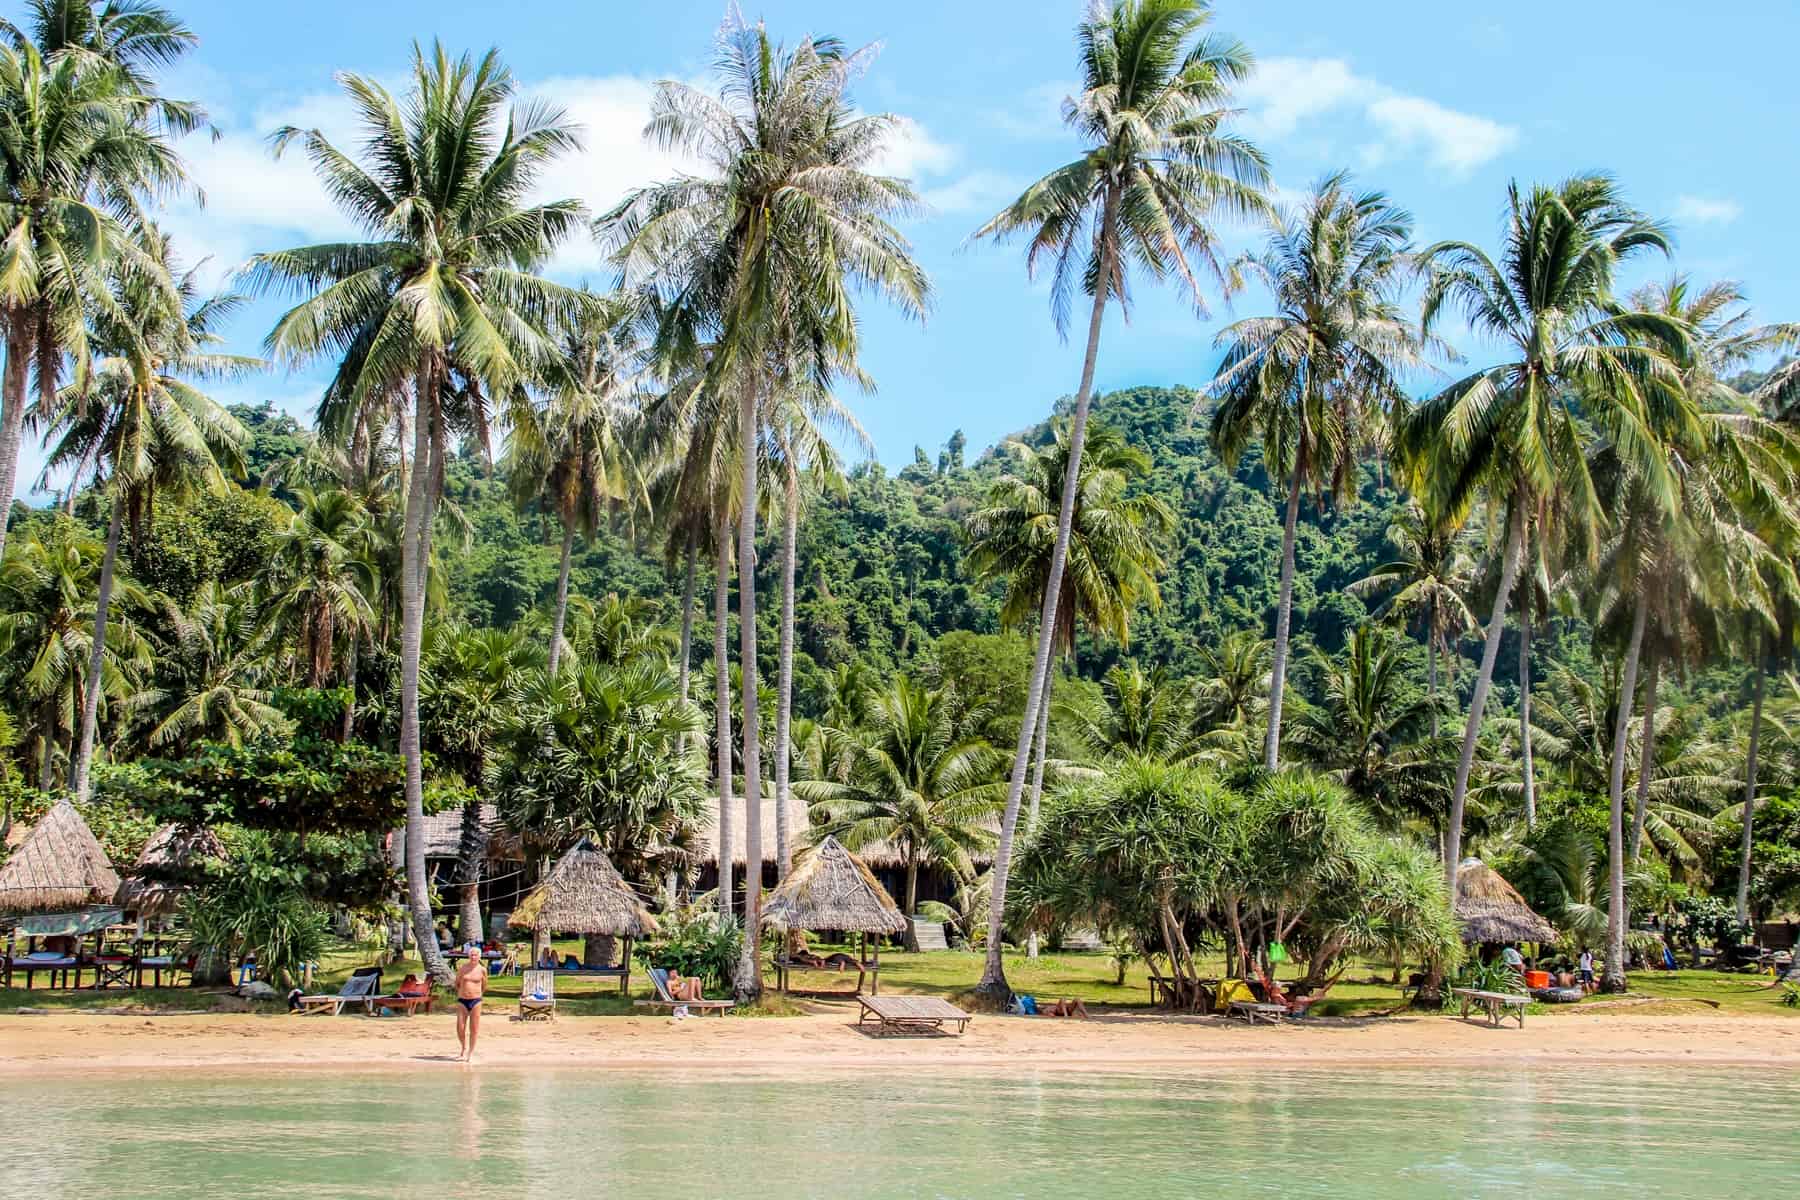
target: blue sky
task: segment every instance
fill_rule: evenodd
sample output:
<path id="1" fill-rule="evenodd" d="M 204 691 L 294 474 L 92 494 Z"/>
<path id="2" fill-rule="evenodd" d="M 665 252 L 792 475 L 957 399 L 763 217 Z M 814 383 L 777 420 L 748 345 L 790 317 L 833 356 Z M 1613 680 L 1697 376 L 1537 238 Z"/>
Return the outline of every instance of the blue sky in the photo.
<path id="1" fill-rule="evenodd" d="M 1508 179 L 1545 180 L 1592 168 L 1616 173 L 1633 201 L 1677 226 L 1676 270 L 1742 280 L 1765 319 L 1800 319 L 1800 256 L 1790 222 L 1799 170 L 1788 150 L 1800 104 L 1788 80 L 1800 6 L 1765 4 L 1735 20 L 1728 5 L 1705 17 L 1686 4 L 1597 0 L 1476 5 L 1400 0 L 1372 3 L 1218 0 L 1216 29 L 1245 41 L 1262 67 L 1243 95 L 1240 128 L 1264 146 L 1280 187 L 1296 192 L 1328 170 L 1346 166 L 1414 212 L 1421 240 L 1455 236 L 1492 244 Z M 812 1 L 743 6 L 783 38 L 823 32 L 883 49 L 855 94 L 863 108 L 895 111 L 910 122 L 887 165 L 912 177 L 935 211 L 906 227 L 935 283 L 938 302 L 923 328 L 866 304 L 865 361 L 880 391 L 853 400 L 885 463 L 907 462 L 915 442 L 934 450 L 958 426 L 977 448 L 1034 420 L 1077 383 L 1080 346 L 1057 338 L 1043 285 L 1028 282 L 1017 246 L 964 246 L 966 235 L 1032 178 L 1073 155 L 1056 112 L 1074 77 L 1071 31 L 1082 9 L 1066 0 L 912 0 L 904 5 Z M 297 157 L 272 163 L 261 139 L 280 123 L 316 124 L 341 135 L 351 131 L 330 76 L 344 68 L 398 81 L 413 38 L 441 37 L 454 49 L 498 46 L 526 89 L 556 98 L 585 129 L 587 149 L 546 183 L 599 209 L 629 188 L 673 169 L 638 137 L 651 87 L 658 78 L 704 79 L 723 4 L 677 0 L 625 5 L 313 0 L 310 4 L 172 1 L 201 37 L 200 51 L 168 81 L 169 92 L 203 99 L 225 136 L 185 146 L 209 204 L 178 207 L 167 222 L 190 259 L 206 255 L 218 274 L 256 250 L 334 237 L 346 231 Z M 1226 311 L 1200 321 L 1172 290 L 1142 287 L 1129 326 L 1110 316 L 1099 365 L 1099 386 L 1203 382 L 1217 358 L 1211 341 Z M 318 376 L 276 373 L 220 394 L 274 402 L 308 419 Z M 595 250 L 570 246 L 555 266 L 564 277 L 602 283 L 610 276 Z M 248 310 L 231 333 L 237 348 L 254 350 L 278 309 L 265 302 Z M 1234 302 L 1239 315 L 1260 311 L 1254 291 Z M 1658 262 L 1635 271 L 1638 278 L 1672 269 Z M 1256 240 L 1247 229 L 1229 236 L 1240 247 Z"/>

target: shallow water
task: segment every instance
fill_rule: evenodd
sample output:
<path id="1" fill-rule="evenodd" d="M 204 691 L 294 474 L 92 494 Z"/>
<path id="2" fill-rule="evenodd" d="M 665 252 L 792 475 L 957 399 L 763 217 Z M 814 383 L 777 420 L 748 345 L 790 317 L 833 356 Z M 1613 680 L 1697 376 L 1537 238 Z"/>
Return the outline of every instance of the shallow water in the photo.
<path id="1" fill-rule="evenodd" d="M 830 1074 L 815 1078 L 656 1076 L 592 1071 L 528 1073 L 488 1067 L 421 1074 L 250 1073 L 0 1082 L 9 1146 L 0 1197 L 385 1197 L 681 1197 L 1028 1197 L 1034 1200 L 1218 1197 L 1739 1195 L 1779 1188 L 1788 1176 L 1800 1073 L 1612 1068 L 1554 1073 L 1394 1068 L 1278 1070 L 1250 1067 L 1170 1076 L 1092 1073 Z"/>

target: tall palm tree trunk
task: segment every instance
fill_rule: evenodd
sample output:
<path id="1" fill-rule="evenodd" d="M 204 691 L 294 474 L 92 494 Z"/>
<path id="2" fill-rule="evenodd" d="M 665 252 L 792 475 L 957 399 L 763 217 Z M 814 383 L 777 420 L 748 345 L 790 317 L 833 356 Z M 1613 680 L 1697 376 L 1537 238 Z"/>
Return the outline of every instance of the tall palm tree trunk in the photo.
<path id="1" fill-rule="evenodd" d="M 1096 283 L 1081 378 L 1071 424 L 1068 461 L 1063 485 L 1057 535 L 1046 581 L 1036 652 L 1012 767 L 994 863 L 984 971 L 976 990 L 998 1005 L 1011 993 L 1005 978 L 1002 956 L 1002 932 L 1010 861 L 1032 744 L 1047 677 L 1056 624 L 1056 610 L 1071 533 L 1076 491 L 1106 302 L 1117 270 L 1117 215 L 1119 194 L 1116 182 L 1109 187 L 1101 222 L 1102 268 Z"/>
<path id="2" fill-rule="evenodd" d="M 459 894 L 458 932 L 461 943 L 482 942 L 484 937 L 480 897 L 480 884 L 489 836 L 481 821 L 481 804 L 479 798 L 465 803 L 461 820 L 457 879 Z"/>
<path id="3" fill-rule="evenodd" d="M 353 628 L 347 651 L 346 674 L 346 687 L 347 693 L 339 740 L 346 743 L 350 740 L 354 732 L 354 724 L 356 712 L 356 695 L 359 647 L 362 634 L 360 629 Z"/>
<path id="4" fill-rule="evenodd" d="M 686 538 L 684 580 L 683 584 L 678 672 L 678 684 L 681 701 L 685 704 L 690 698 L 692 641 L 696 592 L 697 558 L 697 540 L 690 530 Z M 685 747 L 685 733 L 678 736 L 678 746 Z"/>
<path id="5" fill-rule="evenodd" d="M 1647 616 L 1648 604 L 1636 604 L 1623 672 L 1610 764 L 1608 845 L 1609 851 L 1609 892 L 1606 957 L 1602 987 L 1608 992 L 1623 992 L 1626 988 L 1625 951 L 1629 919 L 1625 904 L 1625 859 L 1623 789 L 1628 737 Z"/>
<path id="6" fill-rule="evenodd" d="M 95 608 L 95 617 L 88 669 L 82 701 L 82 711 L 78 745 L 72 769 L 71 789 L 78 800 L 84 801 L 88 798 L 90 769 L 96 733 L 98 705 L 102 684 L 106 630 L 116 568 L 117 551 L 120 538 L 125 500 L 123 494 L 115 494 L 109 523 Z"/>
<path id="7" fill-rule="evenodd" d="M 1518 573 L 1523 541 L 1525 511 L 1522 502 L 1515 502 L 1507 543 L 1503 553 L 1501 577 L 1487 629 L 1483 655 L 1471 698 L 1452 795 L 1444 842 L 1445 867 L 1450 895 L 1455 896 L 1467 791 L 1482 720 L 1497 661 L 1510 595 Z"/>
<path id="8" fill-rule="evenodd" d="M 564 513 L 563 534 L 552 632 L 548 655 L 548 673 L 552 679 L 557 675 L 561 651 L 563 647 L 573 543 L 575 534 L 574 523 L 569 514 Z"/>
<path id="9" fill-rule="evenodd" d="M 1281 721 L 1289 647 L 1297 519 L 1301 490 L 1303 465 L 1297 452 L 1285 512 L 1277 614 L 1270 685 L 1268 725 L 1265 737 L 1264 767 L 1273 772 L 1278 767 Z"/>
<path id="10" fill-rule="evenodd" d="M 1044 693 L 1035 735 L 1034 763 L 1031 789 L 1026 821 L 1026 828 L 1028 833 L 1035 828 L 1041 804 L 1042 783 L 1044 777 L 1048 730 L 1054 675 L 1053 671 L 1045 679 Z M 1038 932 L 1034 930 L 1027 937 L 1027 958 L 1037 958 L 1040 954 L 1040 940 Z"/>
<path id="11" fill-rule="evenodd" d="M 920 948 L 918 941 L 916 922 L 914 918 L 917 908 L 917 892 L 919 864 L 916 848 L 908 852 L 904 898 L 904 909 L 908 922 L 903 938 L 904 948 L 910 952 L 919 952 Z"/>
<path id="12" fill-rule="evenodd" d="M 1430 710 L 1430 729 L 1432 741 L 1436 742 L 1440 734 L 1440 717 L 1438 709 L 1439 637 L 1437 630 L 1437 602 L 1434 598 L 1432 602 L 1431 625 L 1427 632 L 1426 644 L 1428 665 L 1427 680 L 1428 703 Z"/>
<path id="13" fill-rule="evenodd" d="M 7 340 L 4 376 L 0 383 L 0 561 L 4 558 L 7 529 L 13 505 L 25 410 L 31 351 L 30 340 L 10 331 Z M 16 325 L 19 318 L 15 315 L 8 325 Z"/>
<path id="14" fill-rule="evenodd" d="M 1520 648 L 1519 652 L 1520 720 L 1522 786 L 1527 826 L 1528 830 L 1534 829 L 1537 820 L 1531 718 L 1532 691 L 1531 672 L 1531 650 L 1533 607 L 1533 599 L 1528 586 L 1526 598 L 1520 608 Z"/>
<path id="15" fill-rule="evenodd" d="M 1750 921 L 1749 890 L 1751 876 L 1754 814 L 1755 810 L 1759 753 L 1768 651 L 1766 635 L 1758 647 L 1751 726 L 1748 744 L 1738 882 L 1736 894 L 1736 915 L 1742 925 Z"/>
<path id="16" fill-rule="evenodd" d="M 1635 863 L 1640 856 L 1647 815 L 1647 807 L 1650 785 L 1655 765 L 1655 727 L 1661 656 L 1654 645 L 1647 651 L 1646 680 L 1644 690 L 1644 712 L 1641 735 L 1640 758 L 1629 852 L 1630 862 Z"/>
<path id="17" fill-rule="evenodd" d="M 715 547 L 714 646 L 715 694 L 715 738 L 718 799 L 718 900 L 721 914 L 729 919 L 734 917 L 732 819 L 732 745 L 728 656 L 728 595 L 731 561 L 731 542 L 726 504 L 722 493 L 715 502 L 714 542 Z"/>
<path id="18" fill-rule="evenodd" d="M 762 880 L 760 746 L 759 741 L 757 640 L 756 636 L 755 541 L 758 488 L 758 391 L 753 381 L 744 387 L 740 398 L 740 444 L 742 452 L 742 505 L 739 516 L 738 575 L 742 732 L 742 759 L 745 776 L 745 838 L 746 846 L 744 959 L 735 982 L 735 993 L 742 1002 L 755 1001 L 761 994 L 760 953 L 760 895 Z"/>
<path id="19" fill-rule="evenodd" d="M 437 946 L 426 874 L 422 774 L 418 696 L 433 477 L 435 473 L 433 437 L 436 375 L 432 365 L 423 366 L 416 384 L 413 467 L 408 484 L 401 550 L 401 660 L 399 749 L 403 760 L 406 809 L 405 866 L 407 897 L 414 936 L 427 974 L 447 986 L 451 973 Z"/>
<path id="20" fill-rule="evenodd" d="M 776 740 L 774 769 L 777 797 L 775 817 L 776 871 L 778 881 L 785 879 L 792 864 L 788 815 L 791 792 L 791 710 L 794 644 L 796 552 L 799 499 L 798 475 L 790 451 L 784 454 L 784 518 L 781 555 L 781 617 L 778 653 L 778 705 L 775 734 Z"/>

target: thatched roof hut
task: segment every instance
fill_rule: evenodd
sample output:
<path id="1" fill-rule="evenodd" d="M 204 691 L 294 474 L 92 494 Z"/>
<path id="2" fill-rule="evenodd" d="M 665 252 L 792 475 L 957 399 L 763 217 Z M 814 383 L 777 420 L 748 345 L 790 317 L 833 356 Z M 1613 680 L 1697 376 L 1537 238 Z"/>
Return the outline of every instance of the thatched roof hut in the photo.
<path id="1" fill-rule="evenodd" d="M 1530 908 L 1518 891 L 1496 871 L 1478 859 L 1463 860 L 1458 869 L 1455 914 L 1462 927 L 1463 942 L 1477 944 L 1519 942 L 1545 943 L 1556 940 L 1556 931 L 1547 920 Z"/>
<path id="2" fill-rule="evenodd" d="M 717 866 L 719 845 L 716 796 L 692 835 L 693 861 L 701 866 Z M 773 784 L 765 784 L 760 803 L 762 862 L 772 864 L 777 860 L 776 827 L 777 801 Z M 733 796 L 731 843 L 731 856 L 734 867 L 741 869 L 746 863 L 746 842 L 744 797 Z M 790 835 L 796 845 L 802 841 L 809 826 L 808 807 L 800 798 L 790 796 L 787 812 Z"/>
<path id="3" fill-rule="evenodd" d="M 422 827 L 422 839 L 427 859 L 458 859 L 461 854 L 463 811 L 460 807 L 453 807 L 442 811 L 425 815 Z M 483 801 L 479 810 L 479 821 L 486 837 L 485 858 L 489 863 L 509 863 L 523 861 L 525 857 L 520 839 L 504 827 L 495 804 Z"/>
<path id="4" fill-rule="evenodd" d="M 524 898 L 510 915 L 509 926 L 545 933 L 586 934 L 638 937 L 657 932 L 658 921 L 600 850 L 584 839 L 557 862 L 545 879 Z"/>
<path id="5" fill-rule="evenodd" d="M 174 912 L 204 860 L 224 857 L 225 847 L 215 833 L 203 827 L 171 824 L 159 828 L 146 844 L 129 873 L 119 887 L 114 901 L 119 907 L 142 917 L 163 916 Z"/>
<path id="6" fill-rule="evenodd" d="M 792 929 L 821 930 L 876 934 L 895 934 L 905 931 L 909 922 L 867 866 L 829 835 L 799 859 L 784 881 L 771 892 L 763 907 L 764 922 Z"/>
<path id="7" fill-rule="evenodd" d="M 98 841 L 71 802 L 65 798 L 55 803 L 0 867 L 0 913 L 8 915 L 60 912 L 96 904 L 111 904 L 121 884 Z"/>

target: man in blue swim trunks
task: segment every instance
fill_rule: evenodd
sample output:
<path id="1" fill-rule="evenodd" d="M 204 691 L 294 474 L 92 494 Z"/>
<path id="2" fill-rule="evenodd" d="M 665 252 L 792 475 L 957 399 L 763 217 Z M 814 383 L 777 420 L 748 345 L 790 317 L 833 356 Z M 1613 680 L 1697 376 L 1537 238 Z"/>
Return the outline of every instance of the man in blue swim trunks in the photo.
<path id="1" fill-rule="evenodd" d="M 458 965 L 454 979 L 454 987 L 457 1003 L 457 1032 L 460 1048 L 459 1061 L 474 1062 L 474 1058 L 480 1017 L 480 1009 L 488 974 L 479 946 L 470 946 L 463 962 Z"/>

